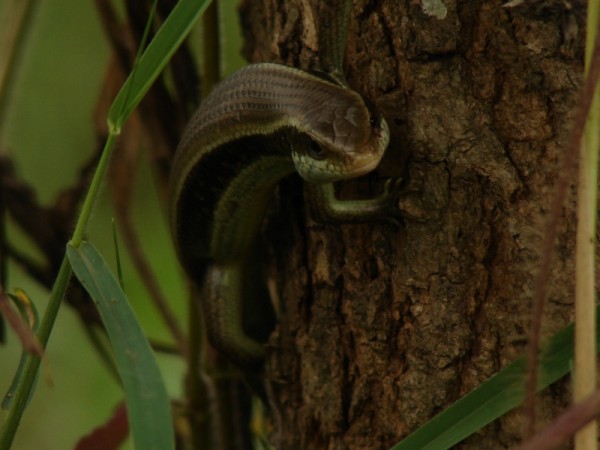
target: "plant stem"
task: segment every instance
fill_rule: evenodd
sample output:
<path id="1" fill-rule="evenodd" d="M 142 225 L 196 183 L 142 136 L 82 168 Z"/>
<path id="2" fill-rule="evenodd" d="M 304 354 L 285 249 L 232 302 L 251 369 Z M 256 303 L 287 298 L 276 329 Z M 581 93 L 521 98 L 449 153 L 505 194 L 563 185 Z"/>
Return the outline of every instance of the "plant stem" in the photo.
<path id="1" fill-rule="evenodd" d="M 94 174 L 90 187 L 83 204 L 81 212 L 79 217 L 72 237 L 70 243 L 76 248 L 80 246 L 83 240 L 85 231 L 91 215 L 95 201 L 113 151 L 118 132 L 112 130 L 109 134 L 106 142 L 97 168 Z"/>
<path id="2" fill-rule="evenodd" d="M 0 450 L 9 450 L 14 439 L 15 434 L 23 413 L 29 400 L 33 384 L 34 384 L 41 360 L 38 356 L 29 355 L 25 368 L 22 379 L 16 391 L 14 399 L 0 436 Z M 67 288 L 72 271 L 66 255 L 63 259 L 46 308 L 38 333 L 38 338 L 42 346 L 45 348 L 55 321 L 62 299 Z"/>
<path id="3" fill-rule="evenodd" d="M 574 380 L 574 403 L 580 402 L 596 391 L 596 357 L 595 332 L 596 326 L 595 305 L 596 301 L 595 290 L 595 262 L 598 167 L 598 154 L 600 150 L 600 91 L 596 85 L 593 102 L 587 119 L 584 138 L 580 150 L 577 215 L 578 221 L 576 244 L 576 276 L 575 321 Z M 586 70 L 588 77 L 600 14 L 600 1 L 589 1 L 586 46 Z M 575 435 L 575 450 L 596 448 L 598 436 L 597 423 L 593 421 Z"/>
<path id="4" fill-rule="evenodd" d="M 524 412 L 527 419 L 525 434 L 529 438 L 533 435 L 535 427 L 535 395 L 537 383 L 537 366 L 541 326 L 547 287 L 550 276 L 551 259 L 558 230 L 562 207 L 565 201 L 570 177 L 575 165 L 576 159 L 583 138 L 584 128 L 592 106 L 596 84 L 600 78 L 600 34 L 597 33 L 593 47 L 593 54 L 589 61 L 589 69 L 582 90 L 577 111 L 573 120 L 573 125 L 565 147 L 565 153 L 556 184 L 555 193 L 544 235 L 539 273 L 536 280 L 532 310 L 532 321 L 527 356 L 526 394 L 524 405 Z M 600 0 L 592 0 L 596 3 Z"/>
<path id="5" fill-rule="evenodd" d="M 14 400 L 8 414 L 7 419 L 0 435 L 0 450 L 9 450 L 20 420 L 29 400 L 37 374 L 41 359 L 30 354 L 26 364 L 22 379 L 16 391 Z M 84 232 L 92 212 L 93 206 L 112 153 L 117 134 L 111 132 L 106 142 L 101 158 L 79 216 L 71 242 L 74 247 L 78 247 L 83 240 Z M 45 349 L 59 309 L 67 288 L 72 271 L 65 253 L 50 295 L 49 301 L 38 331 L 38 338 L 43 348 Z"/>

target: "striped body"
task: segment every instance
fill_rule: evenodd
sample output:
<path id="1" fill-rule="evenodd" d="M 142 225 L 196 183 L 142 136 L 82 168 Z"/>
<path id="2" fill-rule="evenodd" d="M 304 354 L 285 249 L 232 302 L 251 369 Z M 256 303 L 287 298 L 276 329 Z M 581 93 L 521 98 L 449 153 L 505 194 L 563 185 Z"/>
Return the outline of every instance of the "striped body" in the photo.
<path id="1" fill-rule="evenodd" d="M 189 276 L 201 285 L 208 283 L 212 285 L 204 302 L 210 320 L 220 315 L 224 324 L 218 324 L 211 334 L 228 333 L 226 321 L 233 322 L 234 334 L 241 334 L 241 310 L 242 292 L 223 292 L 214 284 L 231 283 L 238 287 L 232 290 L 243 290 L 240 284 L 243 261 L 247 258 L 263 218 L 268 201 L 277 183 L 286 176 L 297 171 L 306 181 L 321 184 L 358 176 L 369 172 L 377 166 L 388 143 L 387 127 L 384 120 L 374 115 L 359 94 L 338 83 L 312 75 L 300 70 L 274 64 L 254 64 L 240 70 L 219 84 L 205 100 L 188 125 L 177 150 L 171 177 L 171 226 L 180 259 Z M 222 312 L 219 302 L 234 306 L 237 310 Z M 221 343 L 222 337 L 212 336 L 217 347 L 232 347 Z M 255 359 L 256 355 L 237 355 L 240 361 Z M 226 348 L 231 353 L 244 353 L 244 349 Z M 235 299 L 219 299 L 214 296 L 235 296 Z"/>

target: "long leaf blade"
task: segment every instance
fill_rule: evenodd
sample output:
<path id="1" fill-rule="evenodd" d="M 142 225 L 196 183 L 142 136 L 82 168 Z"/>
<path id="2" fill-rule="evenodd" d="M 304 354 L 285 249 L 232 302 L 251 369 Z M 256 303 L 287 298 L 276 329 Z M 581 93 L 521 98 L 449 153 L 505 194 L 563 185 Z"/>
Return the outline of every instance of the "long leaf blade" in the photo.
<path id="1" fill-rule="evenodd" d="M 139 450 L 166 450 L 174 448 L 174 437 L 170 404 L 165 387 L 151 348 L 117 281 L 101 256 L 91 244 L 85 242 L 78 248 L 68 245 L 67 254 L 74 272 L 97 305 L 111 342 L 117 367 L 124 388 L 129 421 L 135 446 Z"/>
<path id="2" fill-rule="evenodd" d="M 392 450 L 446 450 L 498 418 L 521 404 L 524 398 L 525 358 L 520 358 L 496 374 L 429 421 L 392 448 Z M 573 324 L 570 324 L 552 337 L 542 349 L 539 368 L 538 391 L 545 388 L 568 373 L 571 369 L 573 357 Z M 600 335 L 597 327 L 596 337 L 597 343 Z M 599 306 L 596 313 L 600 313 Z"/>
<path id="3" fill-rule="evenodd" d="M 112 127 L 119 129 L 131 114 L 181 43 L 187 35 L 194 24 L 208 6 L 212 0 L 180 0 L 176 5 L 144 52 L 134 70 L 127 79 L 113 103 L 108 114 L 108 120 Z"/>

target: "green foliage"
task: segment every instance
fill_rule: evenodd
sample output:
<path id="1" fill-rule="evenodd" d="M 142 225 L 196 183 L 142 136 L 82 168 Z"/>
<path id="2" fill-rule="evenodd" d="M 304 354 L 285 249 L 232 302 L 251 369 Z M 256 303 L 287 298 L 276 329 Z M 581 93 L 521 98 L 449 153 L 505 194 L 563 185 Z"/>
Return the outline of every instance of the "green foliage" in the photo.
<path id="1" fill-rule="evenodd" d="M 96 304 L 106 328 L 113 350 L 116 364 L 124 389 L 130 427 L 136 449 L 147 449 L 166 450 L 174 448 L 174 436 L 169 399 L 151 348 L 120 286 L 101 256 L 91 244 L 84 242 L 77 248 L 69 245 L 67 249 L 68 257 L 74 272 Z"/>
<path id="2" fill-rule="evenodd" d="M 524 384 L 526 364 L 525 358 L 520 358 L 505 368 L 429 421 L 394 447 L 392 450 L 410 450 L 414 449 L 431 450 L 445 450 L 453 446 L 493 421 L 521 404 L 524 398 Z M 574 328 L 572 323 L 553 336 L 542 350 L 539 367 L 538 390 L 542 390 L 571 371 L 573 358 Z M 596 329 L 596 341 L 600 334 Z"/>
<path id="3" fill-rule="evenodd" d="M 115 291 L 107 276 L 109 272 L 87 244 L 79 249 L 100 190 L 116 140 L 122 125 L 130 115 L 161 71 L 210 1 L 181 0 L 167 19 L 146 51 L 142 56 L 112 105 L 109 114 L 110 133 L 75 228 L 69 251 L 71 263 L 77 262 L 78 275 L 97 301 L 105 294 L 115 295 Z M 102 315 L 107 330 L 112 328 L 111 338 L 120 374 L 124 384 L 131 425 L 138 448 L 166 448 L 174 442 L 172 427 L 167 427 L 166 436 L 148 432 L 152 429 L 163 428 L 164 417 L 146 414 L 155 409 L 167 415 L 167 421 L 171 424 L 170 408 L 164 406 L 167 393 L 156 385 L 163 384 L 157 369 L 152 371 L 147 358 L 143 358 L 142 370 L 129 375 L 124 365 L 129 349 L 123 345 L 130 336 L 119 335 L 116 330 L 124 324 L 136 330 L 135 350 L 144 354 L 142 340 L 149 349 L 149 345 L 134 317 L 121 310 L 119 314 L 107 314 L 106 309 Z M 9 449 L 33 388 L 40 363 L 40 358 L 28 356 L 15 395 L 15 399 L 0 434 L 0 449 Z M 47 343 L 68 285 L 71 269 L 65 258 L 53 287 L 48 305 L 40 326 L 39 339 L 44 347 Z M 149 396 L 146 384 L 159 393 L 157 401 L 161 405 L 155 408 L 140 402 L 140 398 Z M 102 279 L 102 284 L 95 284 L 98 278 Z M 128 305 L 123 297 L 121 303 Z M 86 266 L 91 260 L 94 265 Z M 152 440 L 146 440 L 148 436 L 152 436 Z M 162 423 L 158 427 L 156 420 Z"/>
<path id="4" fill-rule="evenodd" d="M 121 289 L 102 258 L 91 244 L 77 242 L 66 250 L 73 270 L 97 303 L 109 335 L 127 400 L 128 413 L 136 447 L 142 449 L 173 448 L 173 432 L 169 401 L 161 376 L 146 338 Z M 424 449 L 446 449 L 454 445 L 520 404 L 523 398 L 524 359 L 519 359 L 504 369 L 431 420 L 396 446 L 393 450 Z M 130 76 L 112 105 L 108 118 L 113 138 L 138 104 L 184 38 L 209 4 L 210 0 L 181 0 L 140 59 L 135 72 Z M 569 372 L 573 355 L 573 326 L 570 325 L 553 337 L 544 348 L 540 362 L 538 389 L 543 389 Z M 30 356 L 25 375 L 17 377 L 20 382 L 20 412 L 15 412 L 14 405 L 11 411 L 12 417 L 16 416 L 16 422 L 11 419 L 0 437 L 8 449 L 9 433 L 14 433 L 26 402 L 29 398 L 40 361 Z M 56 283 L 50 304 L 45 316 L 41 341 L 46 343 L 67 284 L 70 272 L 68 265 L 64 264 Z M 101 184 L 108 159 L 105 165 L 101 166 L 95 189 Z M 97 200 L 97 189 L 88 201 L 92 206 Z M 91 211 L 91 205 L 84 219 L 86 223 Z M 82 237 L 86 225 L 80 228 Z"/>
<path id="5" fill-rule="evenodd" d="M 196 21 L 210 4 L 210 0 L 181 0 L 177 4 L 141 57 L 135 69 L 129 77 L 114 101 L 108 116 L 110 128 L 120 130 L 121 126 L 130 116 L 150 87 L 152 83 L 159 75 L 173 54 L 187 35 Z"/>

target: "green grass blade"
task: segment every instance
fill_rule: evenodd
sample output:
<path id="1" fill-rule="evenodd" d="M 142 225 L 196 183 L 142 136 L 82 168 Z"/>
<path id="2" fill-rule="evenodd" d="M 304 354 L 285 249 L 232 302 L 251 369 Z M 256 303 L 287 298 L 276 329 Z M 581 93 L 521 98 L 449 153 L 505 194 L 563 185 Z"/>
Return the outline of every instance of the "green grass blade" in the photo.
<path id="1" fill-rule="evenodd" d="M 150 346 L 118 283 L 101 256 L 91 244 L 84 242 L 77 249 L 70 244 L 67 248 L 67 254 L 74 272 L 97 305 L 111 342 L 117 367 L 124 387 L 129 422 L 135 447 L 140 450 L 166 450 L 174 448 L 174 437 L 170 404 L 162 378 Z"/>
<path id="2" fill-rule="evenodd" d="M 524 398 L 524 384 L 526 361 L 521 357 L 426 423 L 398 444 L 391 450 L 446 450 L 493 421 L 521 404 Z M 571 369 L 573 357 L 573 336 L 574 328 L 572 323 L 553 336 L 542 349 L 539 367 L 538 390 L 542 390 L 568 373 Z M 600 334 L 596 329 L 596 341 Z"/>
<path id="3" fill-rule="evenodd" d="M 108 116 L 109 128 L 118 130 L 131 114 L 188 33 L 196 21 L 201 15 L 212 0 L 180 0 L 165 21 L 141 57 L 135 69 L 125 82 L 110 109 Z"/>

